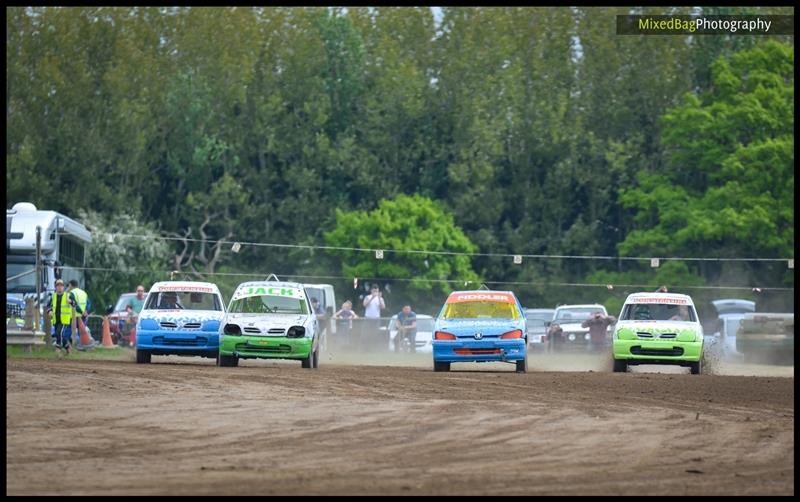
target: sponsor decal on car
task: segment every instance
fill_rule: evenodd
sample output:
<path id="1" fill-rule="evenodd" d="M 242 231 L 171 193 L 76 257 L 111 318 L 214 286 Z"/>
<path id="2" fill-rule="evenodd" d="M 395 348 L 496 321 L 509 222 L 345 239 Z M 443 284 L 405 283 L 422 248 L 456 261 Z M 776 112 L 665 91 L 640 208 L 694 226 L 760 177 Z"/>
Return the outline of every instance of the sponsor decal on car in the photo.
<path id="1" fill-rule="evenodd" d="M 161 292 L 194 292 L 215 293 L 214 289 L 206 286 L 190 285 L 179 285 L 171 284 L 157 287 L 156 291 Z"/>
<path id="2" fill-rule="evenodd" d="M 234 299 L 239 299 L 254 296 L 261 296 L 265 295 L 270 296 L 277 296 L 295 298 L 299 299 L 303 298 L 303 292 L 299 289 L 287 287 L 279 287 L 251 286 L 238 291 L 234 295 Z"/>
<path id="3" fill-rule="evenodd" d="M 683 298 L 655 297 L 633 297 L 629 300 L 631 304 L 640 303 L 651 303 L 674 304 L 688 304 L 687 300 Z"/>
<path id="4" fill-rule="evenodd" d="M 456 293 L 451 295 L 447 300 L 447 303 L 474 302 L 482 301 L 485 302 L 490 302 L 515 303 L 514 297 L 510 294 L 496 293 Z"/>

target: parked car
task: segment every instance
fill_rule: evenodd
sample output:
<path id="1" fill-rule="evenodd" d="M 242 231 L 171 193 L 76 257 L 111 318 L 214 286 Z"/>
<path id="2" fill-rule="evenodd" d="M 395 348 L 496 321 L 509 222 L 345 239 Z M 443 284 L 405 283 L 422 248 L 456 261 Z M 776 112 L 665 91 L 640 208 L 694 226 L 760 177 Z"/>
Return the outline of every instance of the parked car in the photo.
<path id="1" fill-rule="evenodd" d="M 744 355 L 745 361 L 791 364 L 794 362 L 794 313 L 749 313 L 744 315 L 739 326 L 736 337 L 736 350 Z"/>
<path id="2" fill-rule="evenodd" d="M 499 361 L 515 363 L 517 372 L 527 372 L 527 326 L 523 310 L 519 301 L 513 292 L 507 291 L 476 290 L 474 291 L 456 291 L 449 295 L 435 323 L 434 329 L 433 352 L 434 371 L 449 371 L 452 362 L 482 362 Z"/>
<path id="3" fill-rule="evenodd" d="M 267 281 L 244 282 L 236 288 L 223 321 L 219 349 L 219 366 L 237 366 L 240 359 L 255 358 L 300 360 L 303 368 L 317 368 L 319 363 L 320 339 L 319 321 L 311 311 L 309 298 L 302 284 L 291 282 Z"/>
<path id="4" fill-rule="evenodd" d="M 626 372 L 629 365 L 644 364 L 664 364 L 688 366 L 692 374 L 699 374 L 702 370 L 704 344 L 703 331 L 692 300 L 688 295 L 665 293 L 636 293 L 628 296 L 625 302 L 614 332 L 612 342 L 612 350 L 614 361 L 614 372 Z"/>
<path id="5" fill-rule="evenodd" d="M 320 337 L 322 351 L 325 352 L 328 350 L 327 346 L 328 338 L 335 335 L 337 327 L 335 322 L 332 322 L 333 315 L 339 308 L 336 302 L 335 294 L 333 286 L 329 284 L 303 284 L 310 301 L 315 297 L 319 302 L 320 308 L 325 312 L 325 316 L 319 320 Z"/>
<path id="6" fill-rule="evenodd" d="M 135 334 L 136 316 L 132 316 L 126 309 L 126 307 L 132 298 L 136 298 L 136 293 L 123 293 L 112 308 L 108 312 L 109 327 L 110 333 L 113 343 L 122 346 L 135 346 Z M 100 341 L 102 336 L 102 331 L 92 329 L 92 336 Z"/>
<path id="7" fill-rule="evenodd" d="M 596 312 L 601 312 L 603 316 L 607 316 L 607 310 L 602 304 L 578 304 L 576 305 L 561 305 L 556 308 L 552 321 L 547 325 L 548 327 L 552 324 L 558 324 L 563 331 L 560 347 L 566 349 L 571 349 L 588 350 L 590 346 L 590 331 L 588 327 L 582 327 L 582 323 L 588 319 Z"/>
<path id="8" fill-rule="evenodd" d="M 728 358 L 738 358 L 743 355 L 736 350 L 736 333 L 745 314 L 755 312 L 756 308 L 755 302 L 741 299 L 718 299 L 710 302 L 712 309 L 716 316 L 713 320 L 704 324 L 704 331 L 707 343 L 707 349 L 718 349 L 721 356 Z"/>
<path id="9" fill-rule="evenodd" d="M 20 294 L 7 293 L 7 307 L 6 326 L 9 327 L 16 325 L 19 329 L 25 324 L 26 307 L 25 302 Z"/>
<path id="10" fill-rule="evenodd" d="M 137 323 L 136 357 L 137 363 L 151 363 L 151 355 L 166 355 L 199 356 L 209 358 L 217 358 L 219 347 L 219 327 L 225 313 L 224 301 L 218 288 L 214 283 L 183 281 L 156 282 L 148 293 Z"/>
<path id="11" fill-rule="evenodd" d="M 415 339 L 415 352 L 432 353 L 432 345 L 433 331 L 435 319 L 431 315 L 419 314 L 416 316 L 417 322 L 417 327 Z M 389 326 L 389 333 L 390 337 L 389 344 L 389 351 L 395 351 L 396 338 L 398 332 L 396 325 L 397 316 L 396 314 L 390 319 Z"/>
<path id="12" fill-rule="evenodd" d="M 547 346 L 547 336 L 546 336 L 548 325 L 553 319 L 555 313 L 555 309 L 543 308 L 535 308 L 531 309 L 525 309 L 525 316 L 527 321 L 528 337 L 528 348 L 532 350 L 544 351 Z"/>

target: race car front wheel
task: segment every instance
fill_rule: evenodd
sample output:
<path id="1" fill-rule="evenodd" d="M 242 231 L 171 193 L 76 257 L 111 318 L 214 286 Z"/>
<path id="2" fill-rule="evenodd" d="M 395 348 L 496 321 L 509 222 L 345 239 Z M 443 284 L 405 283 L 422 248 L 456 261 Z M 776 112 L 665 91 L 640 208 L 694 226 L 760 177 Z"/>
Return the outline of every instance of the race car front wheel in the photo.
<path id="1" fill-rule="evenodd" d="M 450 362 L 440 362 L 434 361 L 434 371 L 437 372 L 443 372 L 450 371 Z"/>
<path id="2" fill-rule="evenodd" d="M 527 355 L 524 359 L 516 361 L 516 372 L 521 373 L 526 373 L 527 371 Z"/>
<path id="3" fill-rule="evenodd" d="M 613 364 L 613 372 L 627 372 L 627 366 L 628 368 L 627 362 L 626 360 L 622 360 L 614 359 Z"/>
<path id="4" fill-rule="evenodd" d="M 139 364 L 151 364 L 151 352 L 147 350 L 143 350 L 137 349 L 136 352 L 136 362 Z"/>
<path id="5" fill-rule="evenodd" d="M 309 353 L 308 357 L 301 360 L 301 364 L 302 368 L 312 369 L 317 367 L 318 361 L 317 350 Z"/>
<path id="6" fill-rule="evenodd" d="M 698 361 L 690 363 L 690 370 L 691 374 L 701 374 L 702 370 L 702 359 Z"/>
<path id="7" fill-rule="evenodd" d="M 235 356 L 228 356 L 220 354 L 218 357 L 218 365 L 221 367 L 238 367 L 238 357 L 234 355 Z"/>

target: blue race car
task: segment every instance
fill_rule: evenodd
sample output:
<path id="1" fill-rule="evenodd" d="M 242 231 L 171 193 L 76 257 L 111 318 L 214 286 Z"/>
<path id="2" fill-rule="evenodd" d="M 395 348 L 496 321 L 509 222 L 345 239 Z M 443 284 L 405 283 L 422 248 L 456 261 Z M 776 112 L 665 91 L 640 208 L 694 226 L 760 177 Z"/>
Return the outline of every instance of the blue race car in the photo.
<path id="1" fill-rule="evenodd" d="M 147 297 L 137 323 L 136 359 L 139 364 L 151 363 L 151 355 L 175 355 L 217 358 L 219 351 L 219 333 L 220 323 L 225 313 L 224 301 L 216 285 L 212 283 L 201 282 L 167 281 L 154 284 Z"/>
<path id="2" fill-rule="evenodd" d="M 451 293 L 437 318 L 434 329 L 433 350 L 434 371 L 449 371 L 452 362 L 483 362 L 494 361 L 515 362 L 517 372 L 527 372 L 527 329 L 525 315 L 520 303 L 513 292 L 479 290 L 477 291 L 460 291 Z"/>

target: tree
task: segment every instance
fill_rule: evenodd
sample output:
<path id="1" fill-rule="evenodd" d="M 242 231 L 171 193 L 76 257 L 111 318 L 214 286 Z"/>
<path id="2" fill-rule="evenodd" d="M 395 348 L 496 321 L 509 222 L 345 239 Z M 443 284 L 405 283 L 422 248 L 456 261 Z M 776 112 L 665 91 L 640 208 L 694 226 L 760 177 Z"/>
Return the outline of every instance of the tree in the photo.
<path id="1" fill-rule="evenodd" d="M 381 201 L 377 208 L 370 212 L 360 211 L 346 212 L 336 209 L 336 229 L 325 233 L 326 242 L 329 246 L 403 250 L 443 251 L 469 253 L 475 252 L 476 248 L 455 224 L 452 215 L 444 211 L 436 202 L 418 195 L 409 196 L 401 195 L 394 199 Z M 470 263 L 470 258 L 466 256 L 386 252 L 383 259 L 377 259 L 371 254 L 360 252 L 336 251 L 342 260 L 342 271 L 344 275 L 365 278 L 409 279 L 408 288 L 417 293 L 430 293 L 441 292 L 447 294 L 454 288 L 463 288 L 464 281 L 475 282 L 479 280 Z"/>
<path id="2" fill-rule="evenodd" d="M 712 68 L 712 89 L 700 96 L 688 94 L 683 105 L 669 110 L 664 117 L 664 140 L 669 169 L 656 173 L 641 171 L 638 177 L 639 186 L 623 191 L 621 202 L 625 207 L 636 211 L 637 228 L 618 246 L 622 254 L 657 252 L 661 254 L 684 253 L 723 256 L 759 255 L 777 257 L 791 257 L 794 245 L 793 138 L 794 128 L 793 47 L 775 42 L 768 42 L 730 57 L 717 59 Z"/>
<path id="3" fill-rule="evenodd" d="M 95 306 L 95 313 L 102 313 L 106 305 L 113 304 L 121 293 L 133 291 L 137 284 L 144 284 L 146 289 L 154 282 L 168 279 L 163 272 L 168 268 L 171 251 L 169 244 L 162 239 L 152 224 L 143 223 L 134 216 L 125 212 L 116 214 L 112 217 L 96 212 L 80 210 L 77 217 L 92 233 L 92 240 L 88 247 L 86 261 L 89 267 L 96 270 L 88 270 L 86 288 Z"/>

